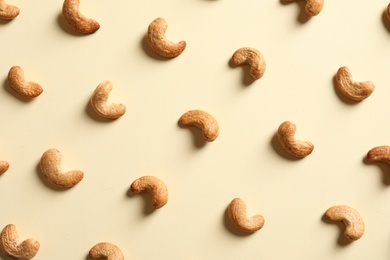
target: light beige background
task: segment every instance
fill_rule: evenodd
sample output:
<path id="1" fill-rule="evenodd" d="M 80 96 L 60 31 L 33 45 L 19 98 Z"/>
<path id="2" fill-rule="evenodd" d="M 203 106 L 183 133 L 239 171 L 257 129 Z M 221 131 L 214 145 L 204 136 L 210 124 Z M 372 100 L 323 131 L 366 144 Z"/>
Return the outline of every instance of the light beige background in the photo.
<path id="1" fill-rule="evenodd" d="M 326 1 L 323 12 L 308 21 L 302 13 L 304 2 L 284 4 L 277 0 L 269 1 L 197 0 L 131 1 L 83 0 L 80 7 L 84 14 L 97 20 L 102 26 L 94 35 L 74 35 L 63 22 L 61 15 L 62 1 L 34 1 L 8 0 L 22 10 L 14 21 L 0 23 L 0 94 L 1 142 L 0 157 L 10 163 L 10 170 L 0 177 L 0 227 L 12 223 L 17 226 L 21 239 L 32 237 L 40 241 L 41 248 L 35 259 L 87 259 L 88 250 L 97 242 L 108 241 L 120 247 L 127 259 L 386 259 L 390 256 L 390 173 L 386 166 L 372 165 L 363 162 L 367 151 L 375 146 L 389 144 L 390 80 L 388 74 L 390 51 L 390 31 L 383 15 L 388 1 Z M 37 166 L 42 153 L 49 148 L 58 148 L 63 154 L 63 168 L 83 170 L 86 176 L 76 187 L 65 191 L 54 190 L 43 183 Z M 321 221 L 326 208 L 338 204 L 347 204 L 359 211 L 366 222 L 366 231 L 362 239 L 347 245 L 340 239 L 340 226 Z M 178 57 L 171 60 L 161 60 L 151 53 L 144 39 L 149 22 L 161 16 L 168 22 L 167 38 L 175 42 L 187 40 L 187 49 Z M 277 128 L 285 119 L 297 124 L 297 138 L 312 141 L 315 146 L 313 153 L 303 160 L 291 160 L 282 154 L 273 138 Z M 110 100 L 127 105 L 127 114 L 115 121 L 98 120 L 88 107 L 89 99 L 96 86 L 104 80 L 110 80 L 114 85 Z M 128 193 L 131 182 L 142 175 L 156 175 L 165 181 L 169 189 L 169 202 L 164 208 L 151 212 L 144 197 Z M 337 93 L 333 79 L 340 66 L 348 66 L 357 81 L 372 80 L 376 86 L 374 93 L 361 103 L 349 103 Z M 233 230 L 226 218 L 226 207 L 234 197 L 241 197 L 248 205 L 248 215 L 262 214 L 266 221 L 262 230 L 251 235 L 243 235 Z M 181 114 L 191 109 L 203 109 L 213 115 L 220 123 L 220 136 L 212 144 L 202 142 L 198 131 L 180 127 L 177 122 Z M 266 74 L 259 80 L 249 85 L 246 68 L 229 66 L 229 59 L 235 50 L 245 46 L 257 47 L 264 55 L 267 65 Z M 9 90 L 6 80 L 8 71 L 14 64 L 24 68 L 26 79 L 40 83 L 44 88 L 43 94 L 31 102 L 22 101 Z"/>

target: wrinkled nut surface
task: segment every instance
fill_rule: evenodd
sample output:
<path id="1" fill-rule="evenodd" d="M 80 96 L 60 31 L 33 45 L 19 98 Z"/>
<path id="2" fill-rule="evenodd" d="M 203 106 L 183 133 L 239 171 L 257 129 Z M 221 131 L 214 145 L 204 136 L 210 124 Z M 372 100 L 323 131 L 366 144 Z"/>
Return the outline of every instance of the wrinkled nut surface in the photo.
<path id="1" fill-rule="evenodd" d="M 4 161 L 0 160 L 0 176 L 4 173 L 9 169 L 9 163 L 6 161 Z"/>
<path id="2" fill-rule="evenodd" d="M 124 256 L 121 250 L 115 245 L 111 243 L 106 242 L 102 242 L 95 245 L 90 249 L 89 254 L 90 257 L 96 259 L 117 260 L 124 260 Z"/>
<path id="3" fill-rule="evenodd" d="M 306 0 L 305 11 L 305 13 L 311 16 L 315 16 L 319 14 L 322 11 L 324 3 L 324 0 Z M 291 2 L 295 0 L 293 0 L 284 0 L 287 2 Z"/>
<path id="4" fill-rule="evenodd" d="M 277 133 L 277 135 L 279 142 L 284 150 L 291 155 L 292 155 L 298 158 L 302 158 L 307 156 L 313 152 L 314 146 L 311 142 L 298 140 L 295 137 L 296 128 L 295 124 L 294 124 L 289 121 L 284 121 L 279 127 Z"/>
<path id="5" fill-rule="evenodd" d="M 336 84 L 341 93 L 348 98 L 354 101 L 361 101 L 365 99 L 371 95 L 374 90 L 375 86 L 371 81 L 359 82 L 355 81 L 352 77 L 352 75 L 350 71 L 347 67 L 343 66 L 337 71 L 336 78 Z"/>
<path id="6" fill-rule="evenodd" d="M 32 259 L 36 255 L 39 250 L 40 246 L 39 242 L 33 239 L 27 239 L 21 242 L 19 241 L 19 237 L 16 228 L 13 224 L 9 224 L 4 227 L 0 235 L 1 237 L 1 245 L 4 252 L 15 259 L 24 260 Z"/>
<path id="7" fill-rule="evenodd" d="M 101 83 L 100 83 L 96 89 L 95 90 L 90 100 L 92 107 L 97 114 L 103 117 L 108 118 L 115 119 L 121 117 L 126 112 L 126 108 L 123 104 L 119 104 L 113 103 L 108 100 L 109 96 L 110 93 L 113 87 L 111 82 L 109 81 L 105 81 Z"/>
<path id="8" fill-rule="evenodd" d="M 371 162 L 382 162 L 390 164 L 390 146 L 385 145 L 383 146 L 379 146 L 375 147 L 368 151 L 367 156 L 367 160 Z"/>
<path id="9" fill-rule="evenodd" d="M 5 0 L 0 0 L 0 19 L 9 20 L 11 20 L 18 16 L 20 12 L 20 10 L 18 7 L 5 3 Z"/>
<path id="10" fill-rule="evenodd" d="M 15 92 L 21 96 L 28 98 L 34 98 L 38 96 L 43 92 L 43 88 L 38 84 L 34 82 L 27 81 L 25 80 L 24 71 L 18 66 L 14 66 L 9 70 L 8 77 L 8 81 L 9 85 Z"/>
<path id="11" fill-rule="evenodd" d="M 206 141 L 211 142 L 215 140 L 218 137 L 219 133 L 219 126 L 215 118 L 208 113 L 204 111 L 200 110 L 190 110 L 185 113 L 180 117 L 179 121 L 182 125 L 187 126 L 194 126 L 200 129 L 201 130 Z"/>
<path id="12" fill-rule="evenodd" d="M 167 203 L 168 199 L 168 190 L 166 184 L 160 179 L 154 176 L 144 176 L 137 179 L 132 183 L 130 188 L 132 192 L 137 193 L 139 193 L 145 191 L 151 194 L 152 198 L 152 204 L 155 209 L 161 208 L 162 207 Z"/>
<path id="13" fill-rule="evenodd" d="M 184 51 L 186 47 L 186 41 L 181 41 L 178 43 L 174 43 L 166 39 L 165 33 L 168 27 L 166 21 L 162 18 L 158 18 L 151 22 L 148 28 L 147 35 L 147 41 L 151 49 L 157 54 L 162 57 L 167 58 L 173 58 L 178 56 Z"/>
<path id="14" fill-rule="evenodd" d="M 78 183 L 82 180 L 84 175 L 83 172 L 75 170 L 64 172 L 61 170 L 62 157 L 61 153 L 56 149 L 50 149 L 45 151 L 41 158 L 40 163 L 40 167 L 43 174 L 47 181 L 56 186 L 64 188 L 68 188 L 72 187 Z"/>
<path id="15" fill-rule="evenodd" d="M 248 217 L 246 211 L 246 206 L 245 202 L 241 199 L 240 198 L 236 198 L 231 201 L 231 202 L 228 207 L 228 216 L 232 223 L 241 230 L 245 232 L 254 232 L 260 230 L 263 226 L 265 222 L 264 218 L 260 215 L 255 215 L 251 217 Z"/>
<path id="16" fill-rule="evenodd" d="M 65 0 L 63 3 L 62 13 L 65 21 L 71 28 L 77 32 L 85 34 L 88 34 L 96 32 L 100 27 L 99 23 L 92 19 L 87 17 L 80 13 L 79 9 L 80 1 L 78 0 Z"/>
<path id="17" fill-rule="evenodd" d="M 234 52 L 233 56 L 232 56 L 231 60 L 234 65 L 238 65 L 247 64 L 251 67 L 250 70 L 250 75 L 256 80 L 260 79 L 263 75 L 264 74 L 266 69 L 266 65 L 265 60 L 261 52 L 254 48 L 248 47 L 243 47 Z"/>
<path id="18" fill-rule="evenodd" d="M 364 233 L 365 228 L 364 221 L 356 210 L 348 206 L 342 205 L 338 205 L 329 208 L 325 213 L 325 217 L 331 221 L 341 221 L 345 224 L 346 230 L 345 228 L 344 234 L 347 239 L 351 241 L 361 238 Z"/>

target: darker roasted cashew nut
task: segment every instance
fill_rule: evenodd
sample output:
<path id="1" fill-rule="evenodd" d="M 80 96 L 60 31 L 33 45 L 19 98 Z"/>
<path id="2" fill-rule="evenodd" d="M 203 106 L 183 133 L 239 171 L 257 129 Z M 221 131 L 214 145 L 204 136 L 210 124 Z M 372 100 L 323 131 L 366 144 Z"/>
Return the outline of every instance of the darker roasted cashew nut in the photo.
<path id="1" fill-rule="evenodd" d="M 113 103 L 108 100 L 109 95 L 113 87 L 111 82 L 109 81 L 105 81 L 101 83 L 100 83 L 96 89 L 95 90 L 90 100 L 92 107 L 97 114 L 103 117 L 108 118 L 115 119 L 120 117 L 126 112 L 126 108 L 123 104 L 119 104 Z"/>
<path id="2" fill-rule="evenodd" d="M 367 156 L 367 160 L 374 163 L 377 162 L 383 162 L 389 164 L 390 164 L 390 146 L 385 145 L 383 146 L 379 146 L 375 147 L 368 151 Z"/>
<path id="3" fill-rule="evenodd" d="M 174 43 L 166 39 L 165 33 L 168 27 L 166 21 L 162 18 L 158 18 L 151 22 L 148 28 L 147 35 L 147 41 L 151 49 L 157 54 L 162 57 L 167 58 L 173 58 L 178 56 L 184 51 L 186 47 L 186 41 L 181 41 L 178 43 Z"/>
<path id="4" fill-rule="evenodd" d="M 245 202 L 241 199 L 240 198 L 236 198 L 231 201 L 231 202 L 228 207 L 228 210 L 227 210 L 229 218 L 233 224 L 241 230 L 245 232 L 254 232 L 260 230 L 263 226 L 265 221 L 263 217 L 260 215 L 255 215 L 251 217 L 248 217 L 246 211 L 246 206 Z"/>
<path id="5" fill-rule="evenodd" d="M 77 32 L 85 34 L 88 34 L 96 32 L 100 27 L 99 23 L 94 20 L 90 18 L 85 17 L 83 14 L 81 14 L 79 10 L 80 0 L 65 0 L 63 4 L 62 13 L 64 18 L 66 22 L 71 28 Z"/>
<path id="6" fill-rule="evenodd" d="M 89 254 L 90 257 L 96 259 L 117 260 L 124 260 L 124 256 L 121 250 L 115 245 L 111 243 L 106 242 L 102 242 L 95 245 L 90 249 Z"/>
<path id="7" fill-rule="evenodd" d="M 34 82 L 30 82 L 25 80 L 24 75 L 24 71 L 18 66 L 14 66 L 9 70 L 8 77 L 8 82 L 10 87 L 18 94 L 23 97 L 29 98 L 33 98 L 38 96 L 43 92 L 43 88 L 38 84 Z"/>
<path id="8" fill-rule="evenodd" d="M 132 192 L 137 193 L 139 193 L 145 191 L 151 194 L 152 198 L 152 204 L 155 209 L 161 208 L 162 207 L 167 203 L 168 199 L 168 191 L 167 187 L 164 182 L 160 179 L 154 176 L 144 176 L 137 179 L 132 183 L 130 188 Z"/>
<path id="9" fill-rule="evenodd" d="M 350 241 L 357 240 L 362 237 L 364 233 L 365 227 L 363 220 L 359 214 L 356 210 L 348 206 L 343 205 L 334 206 L 329 208 L 325 213 L 325 217 L 331 221 L 342 221 L 345 225 L 346 228 L 344 232 L 345 237 Z"/>
<path id="10" fill-rule="evenodd" d="M 336 82 L 337 86 L 341 93 L 351 100 L 356 101 L 361 101 L 365 99 L 371 95 L 374 90 L 375 86 L 371 81 L 359 82 L 355 81 L 352 77 L 352 75 L 350 71 L 347 67 L 343 66 L 337 71 L 336 78 Z"/>
<path id="11" fill-rule="evenodd" d="M 248 47 L 243 47 L 245 48 L 241 48 L 234 52 L 233 56 L 232 56 L 231 60 L 234 65 L 238 65 L 247 64 L 251 67 L 250 70 L 250 75 L 256 80 L 260 79 L 263 75 L 266 69 L 266 65 L 265 60 L 261 52 L 254 48 Z"/>
<path id="12" fill-rule="evenodd" d="M 0 160 L 0 175 L 1 175 L 6 172 L 9 168 L 9 163 L 6 161 Z"/>
<path id="13" fill-rule="evenodd" d="M 27 260 L 31 259 L 36 255 L 39 250 L 40 246 L 39 242 L 33 239 L 27 239 L 21 242 L 19 240 L 18 234 L 16 228 L 13 224 L 9 224 L 4 227 L 0 235 L 1 239 L 1 245 L 5 253 L 15 259 L 22 260 Z"/>
<path id="14" fill-rule="evenodd" d="M 295 124 L 292 123 L 288 121 L 284 121 L 279 127 L 277 133 L 277 135 L 279 142 L 284 150 L 290 154 L 298 158 L 302 158 L 307 156 L 313 152 L 314 146 L 311 142 L 298 140 L 295 137 L 296 128 Z"/>
<path id="15" fill-rule="evenodd" d="M 306 0 L 305 11 L 305 13 L 311 16 L 315 16 L 319 14 L 322 11 L 324 3 L 324 0 Z M 293 0 L 284 0 L 287 2 L 291 2 L 295 0 Z"/>
<path id="16" fill-rule="evenodd" d="M 8 20 L 12 20 L 13 19 L 17 16 L 19 15 L 20 11 L 18 7 L 12 5 L 6 4 L 4 0 L 0 0 L 0 19 Z"/>
<path id="17" fill-rule="evenodd" d="M 182 125 L 187 126 L 194 126 L 200 129 L 201 130 L 206 141 L 211 142 L 215 140 L 218 137 L 219 133 L 219 127 L 217 122 L 215 118 L 206 112 L 201 110 L 190 110 L 185 113 L 180 117 L 179 121 Z"/>
<path id="18" fill-rule="evenodd" d="M 62 157 L 61 153 L 56 149 L 50 149 L 45 151 L 41 158 L 40 163 L 40 167 L 43 174 L 47 181 L 56 186 L 64 188 L 68 188 L 72 187 L 78 183 L 82 180 L 84 175 L 83 172 L 75 170 L 64 172 L 61 170 Z"/>

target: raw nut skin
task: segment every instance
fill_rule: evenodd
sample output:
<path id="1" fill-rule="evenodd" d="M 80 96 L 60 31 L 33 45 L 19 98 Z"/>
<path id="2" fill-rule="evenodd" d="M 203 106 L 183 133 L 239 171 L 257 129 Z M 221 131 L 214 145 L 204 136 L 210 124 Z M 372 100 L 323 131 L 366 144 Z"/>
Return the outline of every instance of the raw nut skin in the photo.
<path id="1" fill-rule="evenodd" d="M 119 104 L 113 103 L 108 100 L 109 95 L 113 87 L 111 81 L 104 81 L 98 85 L 93 94 L 90 100 L 91 105 L 95 112 L 100 116 L 106 118 L 112 119 L 116 119 L 120 117 L 125 114 L 126 108 L 123 104 Z"/>
<path id="2" fill-rule="evenodd" d="M 11 20 L 15 18 L 19 15 L 20 11 L 21 10 L 17 7 L 12 5 L 6 4 L 4 0 L 0 0 L 0 19 L 7 20 Z"/>
<path id="3" fill-rule="evenodd" d="M 18 66 L 14 66 L 9 70 L 8 77 L 8 82 L 10 87 L 19 95 L 26 98 L 34 98 L 40 95 L 43 91 L 43 90 L 42 86 L 37 83 L 25 80 L 24 71 Z"/>
<path id="4" fill-rule="evenodd" d="M 211 142 L 215 140 L 219 135 L 219 126 L 216 119 L 213 116 L 206 112 L 201 110 L 189 110 L 180 117 L 179 121 L 182 125 L 187 126 L 194 126 L 200 129 L 201 130 L 206 141 Z"/>
<path id="5" fill-rule="evenodd" d="M 9 163 L 6 161 L 4 161 L 0 160 L 0 176 L 4 173 L 9 169 Z"/>
<path id="6" fill-rule="evenodd" d="M 115 245 L 111 243 L 106 242 L 102 242 L 95 245 L 90 249 L 89 254 L 90 257 L 96 259 L 119 260 L 124 260 L 124 256 L 121 250 Z"/>
<path id="7" fill-rule="evenodd" d="M 279 127 L 277 132 L 277 136 L 280 144 L 285 151 L 291 155 L 298 158 L 303 158 L 311 154 L 314 149 L 314 145 L 311 142 L 298 140 L 295 137 L 296 128 L 295 124 L 294 124 L 289 121 L 284 121 Z"/>
<path id="8" fill-rule="evenodd" d="M 305 13 L 309 15 L 310 16 L 316 16 L 322 11 L 324 4 L 324 0 L 306 0 L 305 11 Z M 284 0 L 287 2 L 292 2 L 295 0 Z"/>
<path id="9" fill-rule="evenodd" d="M 389 164 L 390 164 L 390 146 L 384 145 L 383 146 L 379 146 L 375 147 L 368 151 L 367 156 L 367 160 L 374 163 L 377 162 L 383 162 Z"/>
<path id="10" fill-rule="evenodd" d="M 234 198 L 229 205 L 227 210 L 230 221 L 237 227 L 242 231 L 251 233 L 260 230 L 264 225 L 265 221 L 262 215 L 255 215 L 249 218 L 246 214 L 246 205 L 245 203 L 242 199 L 238 198 Z"/>
<path id="11" fill-rule="evenodd" d="M 250 47 L 244 47 L 235 51 L 231 59 L 231 60 L 234 65 L 238 65 L 247 64 L 251 67 L 250 71 L 250 75 L 256 80 L 260 79 L 263 75 L 264 74 L 266 69 L 266 65 L 265 60 L 261 52 L 254 48 Z"/>
<path id="12" fill-rule="evenodd" d="M 163 207 L 168 201 L 168 190 L 166 184 L 160 179 L 154 176 L 144 176 L 137 179 L 132 183 L 130 188 L 133 193 L 139 193 L 145 191 L 151 194 L 152 196 L 152 204 L 155 209 L 157 209 Z"/>
<path id="13" fill-rule="evenodd" d="M 79 10 L 80 0 L 64 0 L 62 9 L 62 13 L 65 21 L 73 30 L 79 33 L 86 34 L 90 34 L 96 32 L 99 28 L 100 30 L 100 24 L 96 21 L 81 14 Z"/>

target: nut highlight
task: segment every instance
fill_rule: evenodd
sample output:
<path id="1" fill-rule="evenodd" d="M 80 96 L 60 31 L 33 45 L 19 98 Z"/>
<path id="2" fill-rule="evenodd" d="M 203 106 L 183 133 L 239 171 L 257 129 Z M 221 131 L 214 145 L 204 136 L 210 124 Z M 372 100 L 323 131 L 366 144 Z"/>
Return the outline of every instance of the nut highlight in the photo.
<path id="1" fill-rule="evenodd" d="M 294 124 L 289 121 L 284 121 L 279 127 L 277 133 L 277 135 L 279 142 L 284 150 L 290 154 L 298 158 L 302 158 L 307 156 L 313 152 L 314 146 L 311 142 L 298 140 L 295 137 L 296 128 L 295 124 Z"/>
<path id="2" fill-rule="evenodd" d="M 19 66 L 14 66 L 9 70 L 8 77 L 8 82 L 10 87 L 18 94 L 23 97 L 30 98 L 34 98 L 38 96 L 43 92 L 43 88 L 38 84 L 34 82 L 25 81 L 24 72 Z"/>
<path id="3" fill-rule="evenodd" d="M 0 19 L 9 20 L 11 20 L 18 16 L 20 12 L 20 10 L 18 7 L 11 5 L 5 3 L 5 0 L 0 0 Z"/>
<path id="4" fill-rule="evenodd" d="M 250 75 L 256 80 L 260 79 L 263 75 L 264 74 L 266 69 L 266 65 L 265 60 L 261 52 L 254 48 L 248 47 L 243 47 L 234 52 L 233 56 L 232 56 L 231 60 L 234 65 L 238 65 L 247 64 L 251 67 L 250 71 Z"/>
<path id="5" fill-rule="evenodd" d="M 144 176 L 137 179 L 132 183 L 130 188 L 132 192 L 137 193 L 139 193 L 145 191 L 151 194 L 152 198 L 152 204 L 155 209 L 161 208 L 162 207 L 167 203 L 168 199 L 168 190 L 166 184 L 160 179 L 154 176 Z"/>
<path id="6" fill-rule="evenodd" d="M 206 141 L 211 142 L 215 140 L 218 137 L 219 133 L 219 126 L 215 118 L 206 112 L 201 110 L 190 110 L 185 113 L 180 117 L 179 122 L 185 126 L 194 126 L 200 129 L 201 130 Z"/>
<path id="7" fill-rule="evenodd" d="M 264 218 L 260 215 L 255 215 L 251 217 L 248 217 L 246 213 L 246 206 L 245 202 L 241 199 L 240 198 L 236 198 L 231 201 L 231 202 L 228 207 L 228 210 L 227 210 L 229 218 L 233 224 L 241 230 L 245 232 L 254 232 L 260 230 L 263 226 L 265 222 Z"/>
<path id="8" fill-rule="evenodd" d="M 102 242 L 95 245 L 90 249 L 89 254 L 90 257 L 96 259 L 119 260 L 124 260 L 124 256 L 121 250 L 115 245 L 111 243 L 106 242 Z"/>
<path id="9" fill-rule="evenodd" d="M 111 82 L 109 81 L 105 81 L 101 83 L 100 83 L 96 89 L 95 90 L 90 100 L 92 107 L 97 114 L 103 117 L 108 118 L 115 119 L 121 117 L 126 112 L 126 108 L 123 104 L 119 104 L 113 103 L 108 100 L 110 92 L 111 92 L 113 87 Z"/>
<path id="10" fill-rule="evenodd" d="M 96 32 L 100 27 L 99 23 L 94 20 L 90 18 L 88 18 L 82 14 L 81 14 L 79 10 L 80 0 L 65 0 L 63 3 L 62 13 L 65 21 L 71 28 L 77 32 L 84 34 L 90 34 Z"/>

